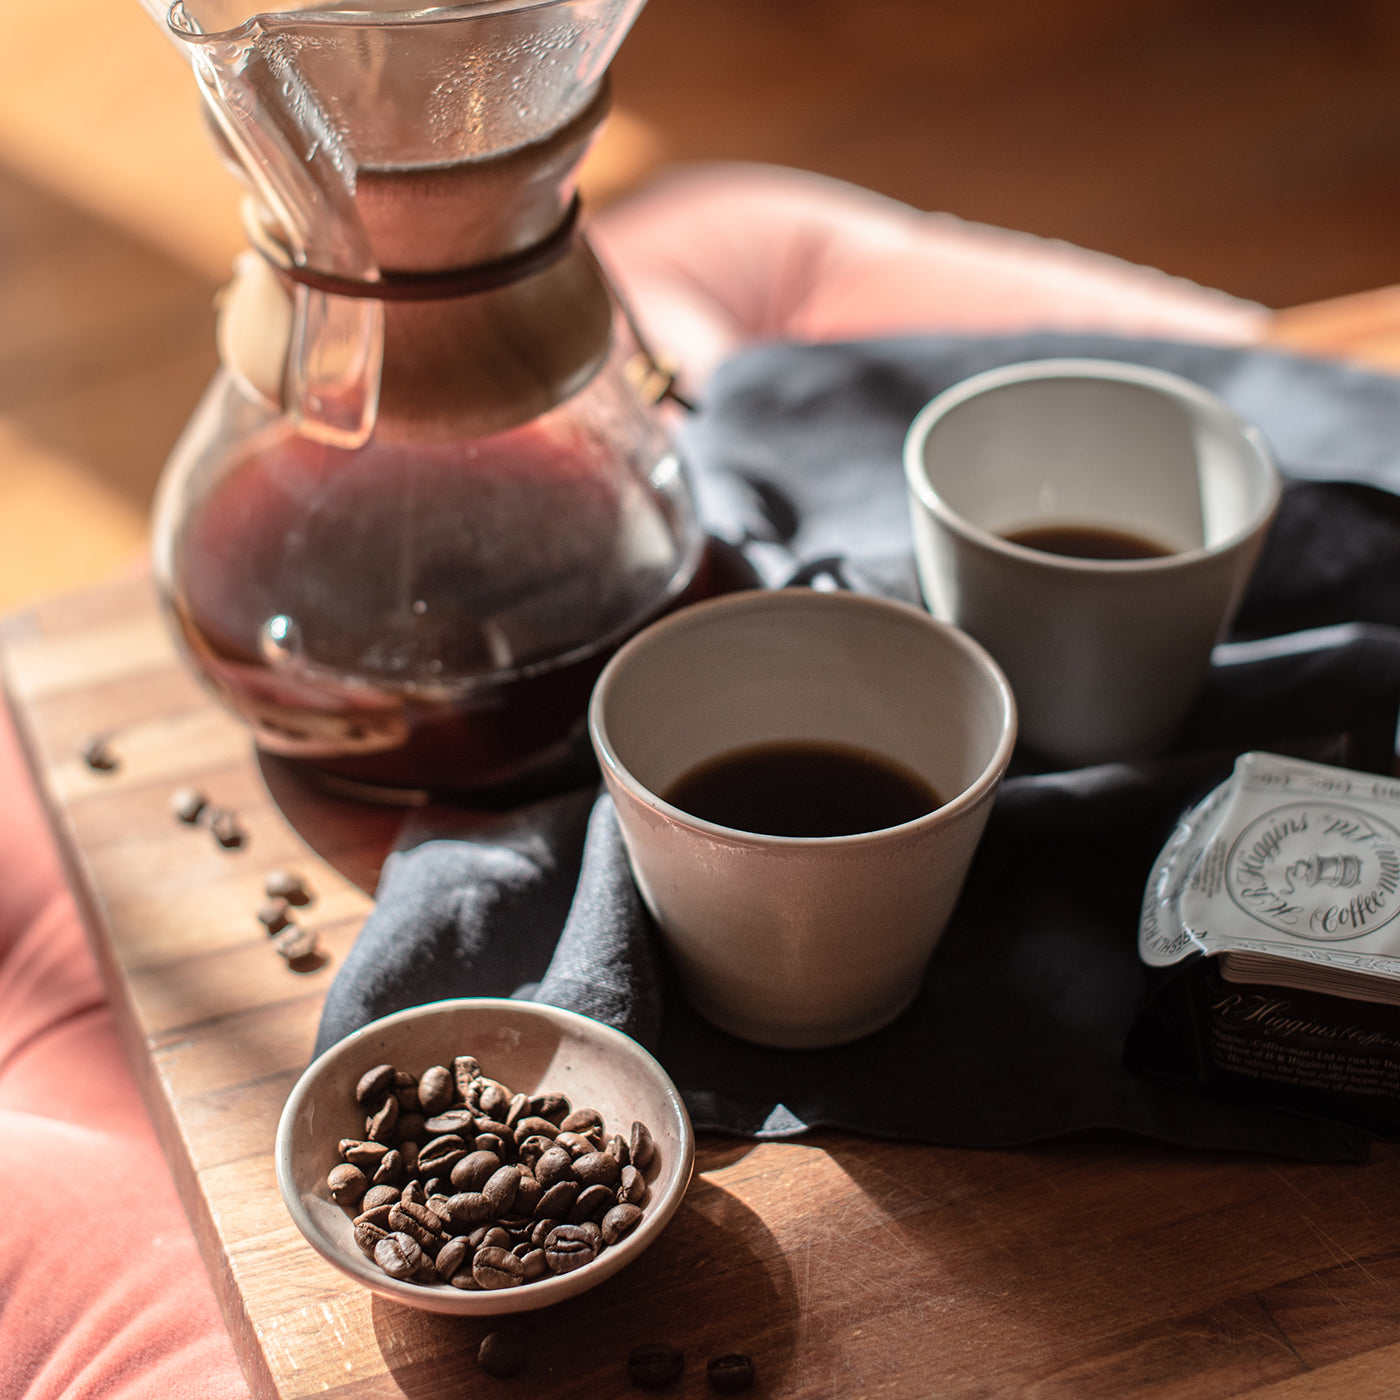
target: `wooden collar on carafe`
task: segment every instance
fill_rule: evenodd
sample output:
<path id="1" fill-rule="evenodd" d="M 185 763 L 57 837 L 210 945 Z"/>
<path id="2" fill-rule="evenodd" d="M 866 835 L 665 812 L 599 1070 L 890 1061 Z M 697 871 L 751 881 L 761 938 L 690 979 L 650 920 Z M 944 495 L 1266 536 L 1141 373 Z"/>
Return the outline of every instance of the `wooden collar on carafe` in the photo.
<path id="1" fill-rule="evenodd" d="M 430 301 L 465 297 L 503 288 L 535 275 L 554 265 L 569 251 L 578 236 L 579 196 L 575 194 L 557 227 L 533 245 L 502 257 L 455 268 L 427 271 L 395 271 L 382 268 L 376 280 L 352 278 L 318 271 L 295 263 L 286 245 L 264 226 L 250 202 L 244 204 L 243 223 L 250 246 L 264 258 L 280 276 L 321 292 L 339 296 L 384 301 Z"/>

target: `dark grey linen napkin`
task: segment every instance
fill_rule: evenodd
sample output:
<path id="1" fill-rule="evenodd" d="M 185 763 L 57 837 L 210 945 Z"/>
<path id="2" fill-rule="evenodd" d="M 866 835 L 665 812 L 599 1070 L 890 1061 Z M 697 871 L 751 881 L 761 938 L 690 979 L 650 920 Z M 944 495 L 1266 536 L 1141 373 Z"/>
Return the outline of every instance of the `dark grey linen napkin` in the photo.
<path id="1" fill-rule="evenodd" d="M 1123 1043 L 1144 995 L 1135 932 L 1146 873 L 1182 808 L 1225 777 L 1237 752 L 1262 747 L 1388 772 L 1400 700 L 1400 381 L 1335 365 L 1253 350 L 1049 333 L 979 339 L 926 337 L 825 346 L 779 345 L 748 351 L 723 366 L 684 436 L 703 517 L 714 536 L 740 549 L 766 585 L 843 586 L 917 600 L 900 452 L 911 417 L 939 390 L 986 367 L 1060 355 L 1118 358 L 1166 368 L 1211 387 L 1269 437 L 1289 481 L 1279 517 L 1230 642 L 1218 649 L 1208 685 L 1172 752 L 1154 761 L 1053 772 L 1032 753 L 1018 751 L 951 923 L 914 1004 L 888 1029 L 831 1051 L 771 1051 L 733 1039 L 701 1020 L 682 998 L 631 880 L 610 801 L 591 785 L 500 815 L 438 812 L 410 826 L 385 867 L 375 909 L 331 985 L 316 1052 L 378 1016 L 437 998 L 479 995 L 532 998 L 599 1017 L 651 1047 L 679 1085 L 697 1127 L 756 1137 L 790 1137 L 818 1125 L 954 1146 L 1015 1146 L 1082 1129 L 1109 1128 L 1185 1146 L 1336 1160 L 1364 1158 L 1369 1138 L 1349 1125 L 1245 1103 L 1225 1103 L 1133 1077 L 1122 1065 Z"/>

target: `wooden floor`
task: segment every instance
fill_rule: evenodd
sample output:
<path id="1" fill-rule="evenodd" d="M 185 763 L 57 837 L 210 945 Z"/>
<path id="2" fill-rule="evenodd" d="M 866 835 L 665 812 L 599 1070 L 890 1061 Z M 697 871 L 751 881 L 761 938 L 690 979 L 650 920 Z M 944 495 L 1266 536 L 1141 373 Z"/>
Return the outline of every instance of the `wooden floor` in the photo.
<path id="1" fill-rule="evenodd" d="M 672 162 L 715 158 L 771 161 L 831 173 L 927 208 L 1074 241 L 1282 307 L 1400 281 L 1400 8 L 1390 0 L 703 0 L 651 0 L 615 63 L 616 116 L 590 171 L 595 205 Z M 8 40 L 0 62 L 0 609 L 125 568 L 140 549 L 151 490 L 162 463 L 214 365 L 212 300 L 238 245 L 235 187 L 204 143 L 190 76 L 135 0 L 0 0 Z"/>

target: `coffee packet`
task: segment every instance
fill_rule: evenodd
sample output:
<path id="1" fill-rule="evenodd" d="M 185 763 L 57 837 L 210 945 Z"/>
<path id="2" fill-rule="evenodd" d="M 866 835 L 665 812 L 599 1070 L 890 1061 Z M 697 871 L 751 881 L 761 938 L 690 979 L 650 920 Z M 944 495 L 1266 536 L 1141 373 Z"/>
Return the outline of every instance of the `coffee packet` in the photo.
<path id="1" fill-rule="evenodd" d="M 1231 776 L 1185 814 L 1150 871 L 1141 910 L 1138 951 L 1149 972 L 1149 997 L 1127 1040 L 1128 1067 L 1156 1078 L 1352 1122 L 1389 1135 L 1400 1132 L 1400 782 L 1390 778 L 1253 751 L 1238 757 Z"/>

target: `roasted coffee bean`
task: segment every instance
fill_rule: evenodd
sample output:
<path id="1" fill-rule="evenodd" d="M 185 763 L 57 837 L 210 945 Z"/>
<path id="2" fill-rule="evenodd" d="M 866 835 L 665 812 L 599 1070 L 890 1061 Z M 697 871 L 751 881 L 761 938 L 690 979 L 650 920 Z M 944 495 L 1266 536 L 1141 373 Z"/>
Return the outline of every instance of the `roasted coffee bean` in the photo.
<path id="1" fill-rule="evenodd" d="M 531 1282 L 543 1277 L 550 1272 L 544 1248 L 537 1247 L 528 1250 L 520 1256 L 523 1269 L 524 1278 L 525 1282 Z"/>
<path id="2" fill-rule="evenodd" d="M 389 1214 L 395 1202 L 383 1202 L 371 1207 L 364 1207 L 361 1212 L 355 1219 L 354 1224 L 366 1223 L 375 1225 L 383 1229 L 385 1233 L 389 1233 Z"/>
<path id="3" fill-rule="evenodd" d="M 427 1194 L 419 1180 L 412 1179 L 404 1187 L 401 1194 L 401 1200 L 406 1204 L 425 1204 Z"/>
<path id="4" fill-rule="evenodd" d="M 293 871 L 277 869 L 268 872 L 264 878 L 264 892 L 269 898 L 286 900 L 291 905 L 303 907 L 313 902 L 313 895 L 300 875 Z"/>
<path id="5" fill-rule="evenodd" d="M 511 1378 L 524 1370 L 528 1357 L 524 1328 L 517 1324 L 507 1324 L 493 1330 L 483 1338 L 478 1350 L 477 1358 L 479 1366 L 490 1375 L 499 1378 Z"/>
<path id="6" fill-rule="evenodd" d="M 375 1168 L 391 1150 L 387 1144 L 363 1140 L 347 1139 L 341 1141 L 339 1151 L 343 1159 L 363 1169 Z"/>
<path id="7" fill-rule="evenodd" d="M 628 1144 L 620 1135 L 612 1134 L 606 1139 L 603 1150 L 608 1155 L 613 1157 L 618 1161 L 619 1165 L 624 1167 L 630 1164 L 630 1152 Z"/>
<path id="8" fill-rule="evenodd" d="M 374 1209 L 383 1206 L 390 1206 L 398 1202 L 400 1195 L 399 1187 L 388 1184 L 376 1184 L 369 1187 L 361 1203 L 362 1212 Z"/>
<path id="9" fill-rule="evenodd" d="M 515 1199 L 520 1173 L 520 1168 L 512 1163 L 501 1167 L 488 1179 L 481 1189 L 481 1194 L 489 1200 L 497 1216 L 503 1216 L 509 1213 Z"/>
<path id="10" fill-rule="evenodd" d="M 210 808 L 206 814 L 210 832 L 219 846 L 226 849 L 238 848 L 244 843 L 247 834 L 236 813 L 224 808 Z"/>
<path id="11" fill-rule="evenodd" d="M 587 1135 L 594 1131 L 601 1132 L 604 1127 L 603 1119 L 595 1108 L 577 1108 L 570 1112 L 559 1124 L 561 1131 L 578 1133 Z"/>
<path id="12" fill-rule="evenodd" d="M 508 1088 L 496 1081 L 482 1076 L 479 1082 L 477 1106 L 481 1113 L 492 1119 L 503 1119 L 513 1096 Z"/>
<path id="13" fill-rule="evenodd" d="M 645 1198 L 647 1190 L 645 1179 L 637 1168 L 629 1165 L 623 1166 L 617 1191 L 619 1202 L 641 1206 Z"/>
<path id="14" fill-rule="evenodd" d="M 504 1116 L 505 1123 L 514 1130 L 520 1118 L 526 1115 L 528 1111 L 528 1096 L 522 1093 L 515 1093 L 512 1098 Z"/>
<path id="15" fill-rule="evenodd" d="M 317 954 L 319 939 L 315 932 L 295 924 L 291 924 L 272 935 L 272 947 L 289 965 L 295 965 L 313 957 Z"/>
<path id="16" fill-rule="evenodd" d="M 643 1213 L 639 1207 L 628 1204 L 619 1204 L 607 1211 L 600 1223 L 604 1241 L 608 1244 L 615 1244 L 633 1229 L 642 1217 Z"/>
<path id="17" fill-rule="evenodd" d="M 524 1267 L 521 1261 L 508 1250 L 488 1244 L 477 1250 L 472 1261 L 471 1269 L 473 1277 L 483 1289 L 496 1290 L 518 1286 L 524 1282 Z"/>
<path id="18" fill-rule="evenodd" d="M 462 1137 L 456 1134 L 444 1134 L 433 1137 L 423 1144 L 420 1150 L 420 1157 L 424 1160 L 455 1150 L 466 1150 L 466 1145 Z"/>
<path id="19" fill-rule="evenodd" d="M 649 1344 L 633 1348 L 628 1357 L 627 1368 L 629 1376 L 634 1384 L 645 1389 L 658 1389 L 671 1384 L 680 1377 L 684 1369 L 684 1356 L 678 1348 L 663 1344 Z"/>
<path id="20" fill-rule="evenodd" d="M 367 1221 L 357 1220 L 352 1227 L 356 1245 L 363 1253 L 372 1258 L 379 1242 L 387 1237 L 389 1232 L 381 1227 Z"/>
<path id="21" fill-rule="evenodd" d="M 358 1081 L 355 1092 L 356 1101 L 365 1108 L 381 1103 L 393 1087 L 396 1071 L 394 1066 L 387 1064 L 381 1064 L 367 1071 Z"/>
<path id="22" fill-rule="evenodd" d="M 464 1227 L 478 1225 L 492 1217 L 493 1209 L 489 1200 L 479 1192 L 463 1192 L 449 1198 L 448 1205 L 453 1222 Z"/>
<path id="23" fill-rule="evenodd" d="M 547 1263 L 552 1273 L 563 1274 L 571 1272 L 590 1263 L 596 1256 L 598 1251 L 592 1236 L 580 1226 L 567 1224 L 560 1225 L 550 1232 L 543 1245 Z"/>
<path id="24" fill-rule="evenodd" d="M 106 738 L 101 736 L 93 736 L 82 746 L 81 755 L 85 764 L 94 771 L 107 772 L 114 771 L 118 766 L 118 761 Z"/>
<path id="25" fill-rule="evenodd" d="M 738 1353 L 728 1353 L 712 1358 L 707 1365 L 707 1378 L 711 1387 L 718 1393 L 728 1395 L 743 1392 L 752 1386 L 756 1373 L 753 1361 L 746 1355 Z"/>
<path id="26" fill-rule="evenodd" d="M 518 1180 L 513 1209 L 517 1214 L 531 1217 L 535 1215 L 538 1204 L 544 1193 L 544 1188 L 533 1175 L 522 1173 Z"/>
<path id="27" fill-rule="evenodd" d="M 366 1137 L 374 1141 L 393 1141 L 400 1111 L 397 1098 L 390 1092 L 384 1098 L 379 1107 L 372 1112 L 366 1122 Z"/>
<path id="28" fill-rule="evenodd" d="M 453 1168 L 469 1155 L 464 1149 L 456 1148 L 430 1156 L 420 1154 L 418 1173 L 425 1178 L 449 1176 Z"/>
<path id="29" fill-rule="evenodd" d="M 454 1058 L 451 1066 L 451 1070 L 457 1095 L 466 1103 L 469 1090 L 474 1083 L 482 1077 L 481 1067 L 474 1057 L 466 1054 Z"/>
<path id="30" fill-rule="evenodd" d="M 170 808 L 172 815 L 185 824 L 193 825 L 198 822 L 207 805 L 207 798 L 203 792 L 194 787 L 183 787 L 176 790 L 170 798 Z"/>
<path id="31" fill-rule="evenodd" d="M 452 1287 L 467 1291 L 481 1291 L 481 1286 L 474 1277 L 468 1265 L 460 1272 L 452 1276 L 449 1281 Z"/>
<path id="32" fill-rule="evenodd" d="M 545 1190 L 536 1204 L 535 1213 L 539 1218 L 550 1217 L 565 1218 L 570 1213 L 581 1189 L 576 1181 L 559 1180 Z"/>
<path id="33" fill-rule="evenodd" d="M 462 1191 L 479 1191 L 485 1183 L 503 1164 L 501 1158 L 493 1152 L 477 1150 L 465 1154 L 451 1169 L 450 1174 L 453 1186 Z"/>
<path id="34" fill-rule="evenodd" d="M 400 1141 L 421 1140 L 426 1134 L 425 1119 L 421 1113 L 410 1110 L 405 1112 L 401 1102 L 400 1107 L 400 1114 L 395 1129 Z"/>
<path id="35" fill-rule="evenodd" d="M 631 1126 L 629 1145 L 630 1163 L 640 1171 L 645 1172 L 650 1164 L 655 1150 L 653 1138 L 646 1124 L 635 1120 Z"/>
<path id="36" fill-rule="evenodd" d="M 476 1127 L 478 1135 L 489 1134 L 497 1137 L 505 1144 L 513 1148 L 517 1142 L 517 1138 L 513 1130 L 500 1120 L 478 1113 L 476 1120 Z"/>
<path id="37" fill-rule="evenodd" d="M 373 1172 L 372 1181 L 377 1186 L 387 1185 L 398 1186 L 404 1178 L 404 1164 L 402 1154 L 396 1149 L 388 1149 Z"/>
<path id="38" fill-rule="evenodd" d="M 389 1222 L 392 1230 L 409 1234 L 425 1248 L 434 1248 L 440 1243 L 443 1223 L 427 1204 L 405 1203 L 401 1200 L 390 1209 Z"/>
<path id="39" fill-rule="evenodd" d="M 605 1185 L 595 1184 L 581 1191 L 566 1218 L 569 1223 L 578 1224 L 588 1220 L 601 1220 L 604 1215 L 617 1204 L 617 1196 L 613 1189 Z"/>
<path id="40" fill-rule="evenodd" d="M 432 1116 L 450 1107 L 454 1094 L 454 1087 L 452 1072 L 443 1065 L 435 1065 L 424 1071 L 418 1082 L 417 1088 L 420 1105 L 425 1115 Z"/>
<path id="41" fill-rule="evenodd" d="M 342 1163 L 331 1170 L 327 1178 L 327 1183 L 335 1200 L 343 1207 L 354 1209 L 358 1207 L 369 1185 L 368 1179 L 360 1168 L 350 1163 Z"/>
<path id="42" fill-rule="evenodd" d="M 374 1260 L 390 1277 L 401 1280 L 408 1280 L 428 1266 L 429 1262 L 416 1240 L 404 1233 L 396 1232 L 377 1242 L 374 1251 Z"/>
<path id="43" fill-rule="evenodd" d="M 478 1248 L 499 1248 L 509 1252 L 513 1249 L 514 1243 L 508 1231 L 498 1224 L 491 1224 L 487 1229 Z"/>
<path id="44" fill-rule="evenodd" d="M 571 1159 L 597 1151 L 597 1144 L 585 1135 L 562 1129 L 555 1137 L 555 1143 L 570 1153 Z"/>
<path id="45" fill-rule="evenodd" d="M 290 906 L 285 899 L 266 900 L 258 909 L 256 915 L 258 921 L 264 925 L 269 935 L 275 934 L 289 926 L 292 922 L 289 912 Z"/>
<path id="46" fill-rule="evenodd" d="M 576 1179 L 585 1186 L 598 1185 L 613 1186 L 620 1180 L 621 1166 L 617 1159 L 604 1152 L 591 1152 L 573 1159 L 572 1168 Z"/>
<path id="47" fill-rule="evenodd" d="M 536 1247 L 542 1247 L 551 1231 L 566 1222 L 556 1218 L 542 1218 L 534 1221 L 528 1238 L 531 1244 Z"/>
<path id="48" fill-rule="evenodd" d="M 506 1140 L 495 1133 L 482 1133 L 475 1138 L 474 1145 L 476 1150 L 493 1154 L 499 1159 L 504 1160 L 509 1154 Z"/>
<path id="49" fill-rule="evenodd" d="M 601 1251 L 605 1247 L 600 1226 L 594 1221 L 584 1221 L 573 1227 L 582 1232 L 583 1237 L 592 1244 L 595 1254 Z"/>
<path id="50" fill-rule="evenodd" d="M 559 1182 L 575 1180 L 572 1158 L 564 1147 L 553 1146 L 545 1151 L 537 1160 L 534 1167 L 534 1174 L 546 1190 Z"/>
<path id="51" fill-rule="evenodd" d="M 531 1114 L 545 1119 L 557 1127 L 573 1109 L 567 1097 L 559 1093 L 547 1092 L 534 1095 L 530 1100 L 529 1109 Z"/>
<path id="52" fill-rule="evenodd" d="M 519 1142 L 517 1153 L 518 1160 L 523 1164 L 533 1170 L 541 1155 L 554 1145 L 552 1137 L 546 1137 L 542 1135 L 531 1135 Z"/>
<path id="53" fill-rule="evenodd" d="M 471 1109 L 464 1108 L 451 1108 L 428 1117 L 425 1123 L 426 1130 L 433 1135 L 446 1134 L 457 1134 L 468 1140 L 476 1135 L 475 1116 Z"/>
<path id="54" fill-rule="evenodd" d="M 434 1262 L 437 1270 L 441 1277 L 450 1281 L 454 1275 L 469 1267 L 472 1250 L 464 1236 L 455 1236 L 445 1241 L 438 1252 Z"/>

